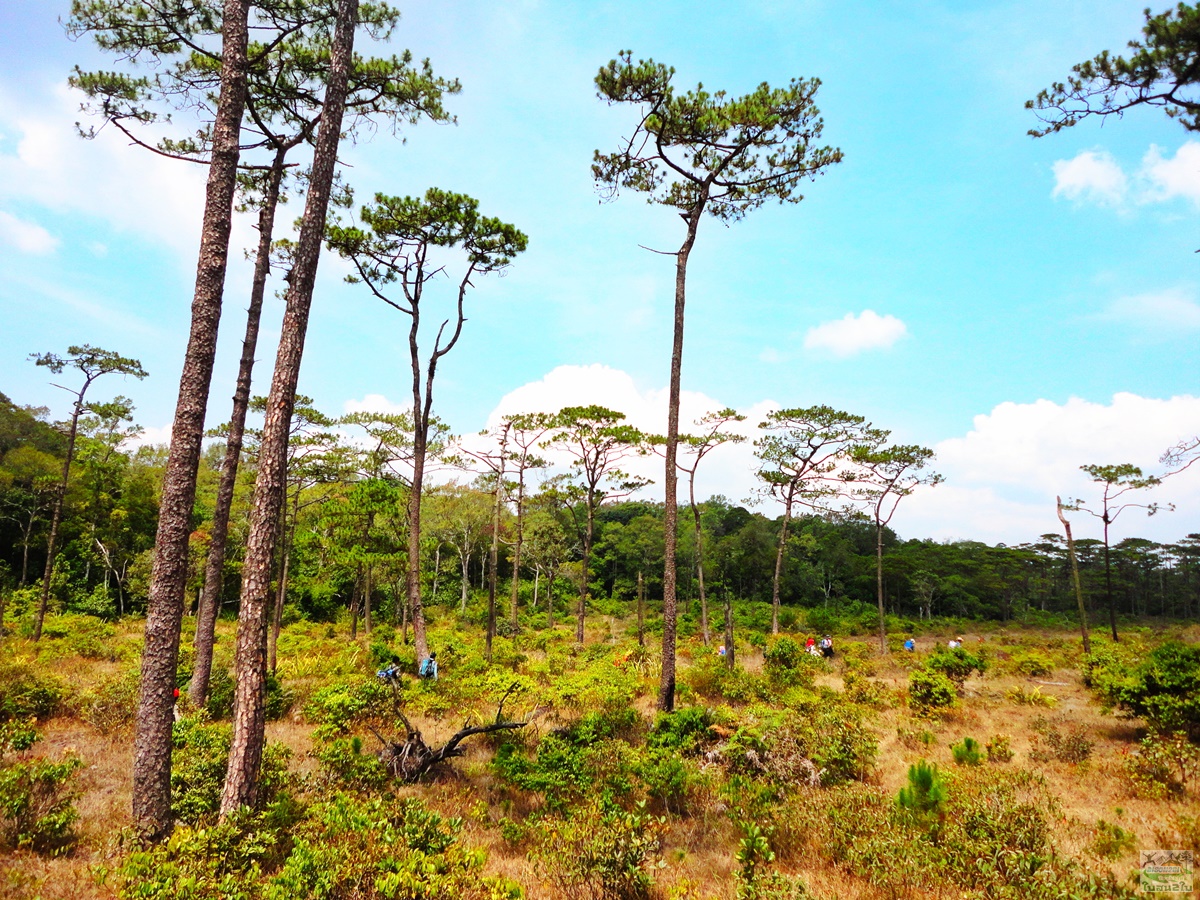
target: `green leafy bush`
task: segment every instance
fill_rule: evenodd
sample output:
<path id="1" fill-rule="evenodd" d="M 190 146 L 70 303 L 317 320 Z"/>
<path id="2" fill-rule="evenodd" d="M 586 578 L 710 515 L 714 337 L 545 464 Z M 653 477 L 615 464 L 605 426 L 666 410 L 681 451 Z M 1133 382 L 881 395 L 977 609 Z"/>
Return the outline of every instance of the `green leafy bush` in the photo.
<path id="1" fill-rule="evenodd" d="M 1007 763 L 1013 759 L 1014 754 L 1011 748 L 1011 741 L 1009 736 L 1005 735 L 996 735 L 987 743 L 986 747 L 987 755 L 989 762 L 996 764 Z"/>
<path id="2" fill-rule="evenodd" d="M 1060 718 L 1058 723 L 1049 722 L 1043 717 L 1039 717 L 1029 727 L 1039 735 L 1037 743 L 1030 753 L 1030 759 L 1041 762 L 1053 760 L 1074 764 L 1084 763 L 1090 756 L 1095 743 L 1088 738 L 1085 727 L 1074 725 L 1066 725 L 1065 719 Z M 1059 724 L 1064 724 L 1064 728 L 1060 731 Z"/>
<path id="3" fill-rule="evenodd" d="M 955 762 L 960 765 L 979 765 L 984 761 L 985 755 L 977 741 L 970 737 L 965 737 L 962 741 L 951 746 L 952 755 Z"/>
<path id="4" fill-rule="evenodd" d="M 381 792 L 390 783 L 390 773 L 375 754 L 363 753 L 362 741 L 358 736 L 350 737 L 335 737 L 329 740 L 318 742 L 312 753 L 319 762 L 322 781 L 336 789 L 362 793 Z"/>
<path id="5" fill-rule="evenodd" d="M 14 760 L 0 758 L 0 849 L 28 849 L 40 852 L 56 852 L 72 841 L 71 827 L 79 817 L 73 803 L 78 793 L 73 781 L 83 762 L 78 757 L 70 755 L 57 762 L 39 758 Z M 9 752 L 26 750 L 38 739 L 31 722 L 14 722 L 0 726 L 0 757 Z"/>
<path id="6" fill-rule="evenodd" d="M 1133 849 L 1136 845 L 1136 836 L 1117 825 L 1101 819 L 1096 823 L 1096 833 L 1089 849 L 1098 856 L 1107 859 L 1116 859 Z"/>
<path id="7" fill-rule="evenodd" d="M 701 706 L 689 706 L 670 712 L 660 712 L 647 736 L 647 745 L 657 748 L 673 749 L 685 754 L 695 752 L 715 738 L 711 728 L 716 719 L 712 710 Z"/>
<path id="8" fill-rule="evenodd" d="M 1030 677 L 1043 677 L 1052 674 L 1055 668 L 1053 660 L 1046 654 L 1036 650 L 1029 650 L 1013 654 L 1009 664 L 1014 672 Z"/>
<path id="9" fill-rule="evenodd" d="M 776 685 L 787 685 L 802 681 L 812 682 L 811 675 L 805 663 L 806 657 L 810 658 L 800 643 L 789 636 L 779 636 L 770 641 L 764 653 L 764 667 L 769 680 Z"/>
<path id="10" fill-rule="evenodd" d="M 1142 740 L 1137 750 L 1127 756 L 1124 762 L 1125 773 L 1135 793 L 1139 795 L 1156 799 L 1179 798 L 1187 795 L 1190 785 L 1194 785 L 1200 773 L 1200 748 L 1181 735 L 1149 735 Z"/>
<path id="11" fill-rule="evenodd" d="M 219 808 L 232 740 L 232 727 L 224 723 L 210 723 L 202 716 L 184 717 L 173 725 L 173 745 L 171 778 L 172 792 L 172 814 L 178 820 L 192 825 L 204 822 L 216 814 Z M 264 749 L 259 779 L 258 806 L 262 809 L 274 802 L 283 791 L 287 783 L 287 766 L 291 750 L 277 742 L 270 742 Z"/>
<path id="12" fill-rule="evenodd" d="M 0 721 L 34 718 L 40 720 L 48 718 L 57 711 L 65 696 L 64 688 L 57 680 L 41 674 L 28 664 L 10 661 L 0 663 Z"/>
<path id="13" fill-rule="evenodd" d="M 579 809 L 576 815 L 567 820 L 546 820 L 540 828 L 538 844 L 533 856 L 539 875 L 569 900 L 648 900 L 654 881 L 654 873 L 664 865 L 661 856 L 661 841 L 666 825 L 665 819 L 650 815 L 642 804 L 631 812 L 607 811 L 591 806 Z"/>
<path id="14" fill-rule="evenodd" d="M 973 673 L 983 674 L 987 667 L 987 661 L 981 656 L 970 652 L 963 647 L 951 648 L 938 647 L 930 656 L 926 663 L 927 668 L 933 671 L 942 673 L 960 688 L 967 678 Z"/>
<path id="15" fill-rule="evenodd" d="M 919 714 L 926 714 L 942 709 L 953 707 L 957 701 L 957 693 L 954 683 L 945 675 L 939 671 L 927 669 L 916 669 L 911 674 L 909 680 L 909 700 L 911 708 Z"/>
<path id="16" fill-rule="evenodd" d="M 897 800 L 898 806 L 903 810 L 923 829 L 934 833 L 946 815 L 946 806 L 949 795 L 947 784 L 939 772 L 937 766 L 922 759 L 909 768 L 907 776 L 908 785 L 900 790 Z"/>
<path id="17" fill-rule="evenodd" d="M 204 708 L 212 719 L 227 719 L 232 716 L 236 689 L 236 685 L 230 671 L 222 666 L 215 666 L 211 673 L 208 699 Z M 294 702 L 294 693 L 284 686 L 275 673 L 268 672 L 266 677 L 265 712 L 268 721 L 278 720 L 289 712 Z"/>
<path id="18" fill-rule="evenodd" d="M 304 897 L 325 900 L 413 900 L 454 897 L 460 900 L 516 900 L 522 895 L 519 887 L 510 881 L 481 874 L 486 858 L 484 851 L 466 849 L 459 841 L 462 820 L 444 818 L 414 799 L 393 802 L 376 799 L 363 801 L 337 794 L 328 801 L 315 806 L 294 831 L 294 846 L 278 873 L 267 882 L 264 900 L 291 900 Z"/>
<path id="19" fill-rule="evenodd" d="M 1101 651 L 1088 659 L 1086 672 L 1088 682 L 1106 702 L 1132 716 L 1143 718 L 1156 730 L 1167 732 L 1188 732 L 1194 737 L 1200 733 L 1200 646 L 1188 645 L 1178 641 L 1168 641 L 1153 650 L 1143 659 L 1131 666 L 1114 653 Z"/>
<path id="20" fill-rule="evenodd" d="M 74 703 L 81 719 L 101 733 L 107 735 L 130 729 L 136 720 L 140 694 L 140 671 L 136 668 L 131 668 L 108 679 L 81 694 Z"/>

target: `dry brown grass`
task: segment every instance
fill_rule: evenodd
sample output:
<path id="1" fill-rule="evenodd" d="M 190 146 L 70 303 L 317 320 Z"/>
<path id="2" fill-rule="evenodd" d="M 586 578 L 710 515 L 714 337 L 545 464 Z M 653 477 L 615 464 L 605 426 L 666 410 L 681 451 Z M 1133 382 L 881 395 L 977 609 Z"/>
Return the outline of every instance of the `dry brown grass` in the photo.
<path id="1" fill-rule="evenodd" d="M 1135 862 L 1136 848 L 1156 847 L 1177 813 L 1200 814 L 1200 804 L 1150 800 L 1133 796 L 1122 773 L 1122 761 L 1141 736 L 1135 724 L 1103 714 L 1072 667 L 1030 680 L 1001 666 L 968 680 L 959 706 L 936 720 L 917 719 L 903 704 L 879 711 L 873 721 L 879 735 L 879 755 L 872 779 L 890 794 L 904 785 L 908 767 L 923 757 L 948 770 L 954 767 L 949 745 L 969 735 L 984 744 L 996 735 L 1009 735 L 1015 759 L 1006 764 L 1039 772 L 1060 809 L 1054 828 L 1058 848 L 1095 869 L 1109 868 L 1122 877 Z M 69 854 L 51 859 L 23 853 L 0 856 L 0 898 L 111 898 L 100 876 L 119 857 L 119 836 L 130 824 L 132 734 L 101 735 L 75 718 L 63 717 L 47 722 L 37 752 L 54 758 L 71 749 L 85 761 L 79 782 L 80 839 Z M 555 900 L 557 894 L 540 880 L 527 846 L 511 846 L 500 834 L 501 819 L 520 821 L 537 810 L 539 800 L 501 784 L 489 767 L 493 749 L 477 739 L 463 759 L 429 784 L 402 789 L 445 815 L 463 817 L 465 842 L 488 851 L 486 871 L 524 884 L 529 900 Z M 672 889 L 678 898 L 733 898 L 738 834 L 715 796 L 688 818 L 671 818 L 663 850 L 667 865 L 657 880 L 664 898 Z M 827 863 L 818 847 L 807 847 L 779 867 L 802 877 L 816 896 L 857 900 L 879 896 L 869 883 Z M 1094 745 L 1090 759 L 1081 765 L 1036 761 L 1031 755 L 1038 743 L 1033 724 L 1039 717 L 1085 728 Z M 315 773 L 310 725 L 298 714 L 268 725 L 267 739 L 282 742 L 292 750 L 291 770 L 299 776 Z M 1050 640 L 1072 641 L 1073 636 L 1017 631 L 966 636 L 970 650 L 981 646 L 996 660 L 1022 649 L 1043 647 Z M 86 687 L 125 670 L 131 663 L 63 658 L 53 660 L 51 672 L 70 684 Z M 1112 862 L 1097 859 L 1089 850 L 1099 820 L 1117 823 L 1135 836 L 1135 850 Z M 923 654 L 879 656 L 868 638 L 873 676 L 901 696 L 912 667 Z M 420 718 L 416 723 L 430 743 L 444 740 L 461 726 L 461 716 L 435 720 Z M 1006 696 L 1010 688 L 1036 688 L 1056 701 L 1054 708 L 1018 705 Z M 597 616 L 589 622 L 589 640 L 607 641 L 622 630 Z M 650 678 L 635 706 L 645 717 L 653 716 L 656 679 Z M 839 654 L 832 673 L 818 677 L 818 684 L 843 690 L 844 658 Z M 932 732 L 933 744 L 908 746 L 897 736 L 897 729 Z M 681 655 L 681 666 L 711 650 L 692 642 Z M 761 672 L 762 655 L 755 652 L 739 655 L 739 664 Z M 923 892 L 912 889 L 911 900 L 957 896 L 954 892 Z M 222 623 L 221 641 L 232 644 L 232 624 Z M 1200 625 L 1182 631 L 1184 639 L 1200 640 Z M 921 651 L 928 651 L 935 639 L 919 640 Z M 542 720 L 537 729 L 555 727 L 552 721 Z"/>

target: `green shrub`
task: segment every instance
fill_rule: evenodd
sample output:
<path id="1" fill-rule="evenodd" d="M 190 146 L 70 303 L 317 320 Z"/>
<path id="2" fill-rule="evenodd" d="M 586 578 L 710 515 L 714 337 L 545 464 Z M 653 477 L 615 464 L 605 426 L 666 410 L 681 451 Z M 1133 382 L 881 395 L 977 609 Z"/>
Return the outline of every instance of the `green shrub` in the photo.
<path id="1" fill-rule="evenodd" d="M 1040 736 L 1030 754 L 1030 758 L 1039 762 L 1054 760 L 1074 764 L 1084 763 L 1090 756 L 1095 743 L 1086 736 L 1086 729 L 1081 726 L 1072 725 L 1060 730 L 1057 724 L 1049 722 L 1043 717 L 1039 717 L 1030 726 Z M 1060 718 L 1060 722 L 1066 722 Z"/>
<path id="2" fill-rule="evenodd" d="M 1127 756 L 1124 762 L 1125 773 L 1135 793 L 1155 799 L 1180 798 L 1185 796 L 1200 774 L 1200 748 L 1180 735 L 1149 735 L 1142 740 L 1137 750 Z"/>
<path id="3" fill-rule="evenodd" d="M 1 662 L 0 667 L 0 721 L 21 720 L 32 718 L 43 720 L 55 714 L 64 698 L 65 691 L 59 682 L 36 671 L 28 664 L 17 662 Z"/>
<path id="4" fill-rule="evenodd" d="M 177 820 L 190 824 L 199 824 L 214 816 L 219 809 L 232 739 L 232 727 L 224 723 L 210 723 L 200 716 L 182 718 L 173 725 L 173 745 L 171 778 L 172 794 L 172 814 Z M 277 742 L 271 742 L 265 746 L 259 775 L 258 808 L 262 809 L 274 802 L 282 793 L 287 782 L 287 765 L 291 750 Z"/>
<path id="5" fill-rule="evenodd" d="M 375 754 L 363 754 L 362 739 L 355 737 L 338 737 L 319 742 L 312 752 L 314 757 L 319 761 L 322 781 L 336 789 L 362 793 L 380 792 L 390 783 L 390 773 Z"/>
<path id="6" fill-rule="evenodd" d="M 393 699 L 390 688 L 377 678 L 367 679 L 360 678 L 337 683 L 316 691 L 303 708 L 307 720 L 318 727 L 318 734 L 345 734 L 356 723 L 385 716 L 392 710 Z"/>
<path id="7" fill-rule="evenodd" d="M 1100 819 L 1096 825 L 1096 834 L 1089 848 L 1096 855 L 1106 859 L 1116 859 L 1133 849 L 1136 845 L 1136 836 L 1117 825 Z"/>
<path id="8" fill-rule="evenodd" d="M 1114 653 L 1101 651 L 1088 659 L 1087 680 L 1106 702 L 1130 715 L 1143 718 L 1154 730 L 1189 732 L 1193 737 L 1200 733 L 1200 646 L 1188 645 L 1178 641 L 1168 641 L 1153 650 L 1142 660 L 1131 666 Z"/>
<path id="9" fill-rule="evenodd" d="M 39 758 L 0 762 L 0 847 L 7 849 L 28 849 L 40 852 L 55 852 L 72 841 L 71 827 L 79 817 L 73 803 L 78 792 L 74 784 L 75 775 L 83 764 L 77 756 L 66 756 L 59 763 Z M 25 741 L 27 735 L 22 735 L 11 745 L 15 748 Z M 10 733 L 7 740 L 14 741 Z"/>
<path id="10" fill-rule="evenodd" d="M 540 830 L 538 845 L 532 856 L 539 875 L 563 896 L 569 898 L 596 898 L 604 900 L 648 900 L 654 881 L 654 873 L 664 865 L 661 859 L 661 839 L 665 829 L 665 819 L 650 815 L 643 805 L 630 812 L 604 811 L 593 806 L 582 808 L 572 818 L 565 820 L 546 820 Z"/>
<path id="11" fill-rule="evenodd" d="M 716 720 L 712 710 L 701 706 L 689 706 L 670 712 L 660 712 L 647 736 L 647 742 L 650 747 L 674 749 L 684 753 L 697 752 L 701 747 L 716 738 L 710 728 Z"/>
<path id="12" fill-rule="evenodd" d="M 952 756 L 955 762 L 960 765 L 980 765 L 984 760 L 984 753 L 977 741 L 970 737 L 965 737 L 961 742 L 951 745 Z"/>
<path id="13" fill-rule="evenodd" d="M 764 667 L 769 680 L 775 685 L 785 685 L 794 683 L 798 680 L 812 680 L 804 666 L 804 659 L 807 655 L 802 645 L 793 638 L 786 636 L 779 636 L 770 641 L 764 653 Z"/>
<path id="14" fill-rule="evenodd" d="M 912 709 L 920 714 L 926 714 L 942 709 L 953 707 L 957 701 L 957 693 L 954 683 L 945 675 L 939 671 L 926 669 L 916 669 L 911 673 L 909 681 L 909 702 Z"/>
<path id="15" fill-rule="evenodd" d="M 1053 660 L 1046 654 L 1036 650 L 1029 650 L 1013 654 L 1010 663 L 1012 670 L 1020 674 L 1030 677 L 1040 677 L 1049 676 L 1055 669 Z"/>
<path id="16" fill-rule="evenodd" d="M 926 663 L 928 669 L 943 674 L 961 688 L 964 681 L 973 673 L 983 674 L 987 667 L 986 660 L 981 656 L 970 652 L 963 647 L 951 648 L 938 647 L 930 656 Z"/>
<path id="17" fill-rule="evenodd" d="M 1008 689 L 1005 693 L 1006 698 L 1019 705 L 1038 706 L 1052 708 L 1057 704 L 1057 698 L 1047 694 L 1043 694 L 1038 687 L 1027 688 L 1021 685 Z"/>
<path id="18" fill-rule="evenodd" d="M 481 874 L 486 858 L 485 852 L 464 848 L 459 841 L 462 820 L 441 817 L 414 799 L 395 802 L 376 800 L 361 801 L 337 794 L 327 802 L 316 805 L 294 831 L 294 846 L 278 873 L 267 882 L 264 900 L 292 900 L 296 898 L 320 898 L 324 900 L 415 900 L 445 898 L 460 900 L 516 900 L 522 895 L 519 887 L 510 881 Z"/>
<path id="19" fill-rule="evenodd" d="M 900 790 L 897 800 L 900 809 L 904 810 L 914 822 L 927 831 L 935 832 L 946 815 L 946 806 L 949 796 L 946 783 L 939 773 L 937 766 L 922 759 L 908 769 L 908 785 Z"/>
<path id="20" fill-rule="evenodd" d="M 136 668 L 132 668 L 102 682 L 94 688 L 81 694 L 74 703 L 82 720 L 103 734 L 110 735 L 131 728 L 136 719 L 140 695 L 140 671 Z"/>
<path id="21" fill-rule="evenodd" d="M 234 679 L 229 670 L 222 666 L 214 666 L 210 676 L 209 695 L 204 708 L 212 719 L 227 719 L 232 716 L 235 698 L 236 686 Z M 294 701 L 294 693 L 283 685 L 275 673 L 268 672 L 266 677 L 265 712 L 267 720 L 272 721 L 280 719 L 290 711 Z"/>

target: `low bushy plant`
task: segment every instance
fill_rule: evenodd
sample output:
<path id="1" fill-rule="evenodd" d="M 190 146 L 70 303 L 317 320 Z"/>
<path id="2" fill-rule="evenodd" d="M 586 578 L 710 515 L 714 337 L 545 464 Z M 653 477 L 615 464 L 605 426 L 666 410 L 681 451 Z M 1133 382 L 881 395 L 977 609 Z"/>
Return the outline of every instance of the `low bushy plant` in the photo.
<path id="1" fill-rule="evenodd" d="M 974 673 L 982 674 L 987 669 L 987 662 L 982 656 L 971 652 L 962 647 L 950 648 L 939 647 L 931 654 L 926 663 L 928 669 L 941 673 L 951 680 L 960 689 L 967 678 Z"/>
<path id="2" fill-rule="evenodd" d="M 1046 654 L 1037 650 L 1028 650 L 1013 654 L 1008 666 L 1016 673 L 1030 677 L 1040 677 L 1049 676 L 1055 669 L 1053 660 Z"/>
<path id="3" fill-rule="evenodd" d="M 32 719 L 43 720 L 53 715 L 63 701 L 66 693 L 60 682 L 37 671 L 27 663 L 3 660 L 0 664 L 0 721 Z"/>
<path id="4" fill-rule="evenodd" d="M 1185 732 L 1194 737 L 1200 734 L 1200 646 L 1190 645 L 1177 641 L 1168 641 L 1154 649 L 1142 659 L 1131 665 L 1113 652 L 1098 652 L 1088 659 L 1087 682 L 1112 706 L 1121 709 L 1126 715 L 1143 718 L 1155 730 L 1166 732 Z"/>
<path id="5" fill-rule="evenodd" d="M 909 680 L 909 706 L 918 714 L 926 715 L 952 707 L 957 703 L 957 693 L 954 683 L 945 675 L 938 671 L 924 668 L 912 671 Z"/>
<path id="6" fill-rule="evenodd" d="M 1090 757 L 1094 744 L 1087 736 L 1086 728 L 1078 725 L 1068 725 L 1060 718 L 1058 723 L 1049 722 L 1044 717 L 1040 717 L 1031 724 L 1031 728 L 1039 735 L 1036 745 L 1030 753 L 1030 758 L 1039 762 L 1053 760 L 1073 764 L 1083 763 Z M 1063 724 L 1064 728 L 1060 729 L 1058 724 Z"/>
<path id="7" fill-rule="evenodd" d="M 1126 756 L 1124 762 L 1124 771 L 1134 792 L 1140 796 L 1156 799 L 1179 798 L 1186 796 L 1200 775 L 1200 748 L 1181 735 L 1152 735 L 1143 738 L 1136 750 Z"/>
<path id="8" fill-rule="evenodd" d="M 140 671 L 136 668 L 132 668 L 104 680 L 93 688 L 82 693 L 73 704 L 82 720 L 102 734 L 111 735 L 131 728 L 136 720 L 140 686 Z"/>
<path id="9" fill-rule="evenodd" d="M 1089 848 L 1093 853 L 1102 858 L 1112 860 L 1124 855 L 1136 846 L 1136 836 L 1118 825 L 1101 819 L 1097 823 L 1095 829 L 1095 836 Z"/>
<path id="10" fill-rule="evenodd" d="M 78 791 L 74 782 L 82 762 L 77 756 L 69 755 L 57 762 L 40 758 L 14 759 L 6 755 L 15 751 L 28 750 L 39 737 L 30 721 L 11 721 L 0 725 L 0 848 L 10 850 L 27 849 L 39 852 L 57 852 L 73 840 L 71 828 L 79 816 L 74 804 Z"/>
<path id="11" fill-rule="evenodd" d="M 579 809 L 570 819 L 544 821 L 533 857 L 539 876 L 556 889 L 559 895 L 570 900 L 646 900 L 650 897 L 656 871 L 664 865 L 661 855 L 661 841 L 666 825 L 665 819 L 651 815 L 643 804 L 630 812 L 606 811 L 591 805 Z"/>
<path id="12" fill-rule="evenodd" d="M 965 737 L 961 742 L 951 745 L 952 756 L 955 762 L 960 765 L 981 765 L 986 755 L 977 741 L 970 737 Z"/>
<path id="13" fill-rule="evenodd" d="M 1009 762 L 1013 759 L 1014 754 L 1011 748 L 1011 741 L 1009 736 L 1005 735 L 995 735 L 986 745 L 987 757 L 989 762 L 996 764 L 1001 764 Z"/>

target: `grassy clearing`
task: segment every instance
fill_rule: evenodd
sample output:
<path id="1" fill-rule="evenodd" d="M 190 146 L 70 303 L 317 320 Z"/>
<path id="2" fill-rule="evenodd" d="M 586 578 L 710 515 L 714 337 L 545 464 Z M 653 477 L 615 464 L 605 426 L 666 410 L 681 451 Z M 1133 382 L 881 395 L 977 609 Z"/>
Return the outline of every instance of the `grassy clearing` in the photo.
<path id="1" fill-rule="evenodd" d="M 128 843 L 133 693 L 139 622 L 112 626 L 100 645 L 63 621 L 40 646 L 10 638 L 0 650 L 0 708 L 9 719 L 35 700 L 39 742 L 5 756 L 5 765 L 78 757 L 71 842 L 49 852 L 16 847 L 0 852 L 0 895 L 21 898 L 172 896 L 180 880 L 139 895 L 148 878 L 192 866 L 201 874 L 194 897 L 223 896 L 217 859 L 223 845 L 245 851 L 228 876 L 248 897 L 313 896 L 301 859 L 372 885 L 373 893 L 335 892 L 321 896 L 523 896 L 531 898 L 966 897 L 1133 897 L 1139 849 L 1198 849 L 1200 803 L 1194 764 L 1180 783 L 1143 763 L 1145 724 L 1108 713 L 1083 679 L 1083 658 L 1076 634 L 1004 628 L 964 634 L 964 652 L 984 669 L 967 671 L 941 649 L 952 634 L 920 636 L 917 650 L 880 655 L 873 643 L 841 636 L 832 663 L 802 655 L 803 634 L 738 646 L 739 670 L 729 674 L 713 651 L 694 640 L 681 648 L 680 711 L 656 721 L 657 657 L 624 637 L 628 623 L 599 619 L 581 649 L 567 628 L 498 639 L 490 667 L 472 630 L 443 625 L 431 634 L 443 668 L 438 683 L 404 682 L 404 710 L 432 746 L 468 722 L 490 719 L 501 693 L 518 684 L 513 715 L 541 711 L 532 725 L 510 736 L 475 738 L 466 755 L 418 786 L 396 786 L 379 777 L 370 727 L 395 734 L 396 721 L 373 673 L 384 653 L 406 653 L 389 628 L 350 643 L 344 629 L 301 622 L 288 628 L 280 645 L 281 716 L 267 727 L 286 769 L 277 793 L 288 805 L 226 834 L 210 832 L 202 853 L 186 828 L 175 856 L 131 857 Z M 393 840 L 441 866 L 441 880 L 407 895 L 379 873 L 398 864 L 379 847 Z M 947 800 L 916 818 L 895 800 L 920 761 L 934 765 L 946 786 Z M 1132 630 L 1119 649 L 1137 660 L 1171 637 L 1195 646 L 1200 627 Z M 947 705 L 919 706 L 910 701 L 913 672 L 945 672 L 953 694 Z M 366 809 L 395 824 L 399 837 L 382 837 L 356 819 Z M 975 766 L 956 763 L 952 745 L 976 741 Z M 222 623 L 217 656 L 228 664 L 233 625 Z M 335 835 L 310 847 L 305 834 Z M 275 848 L 244 856 L 259 840 Z"/>

